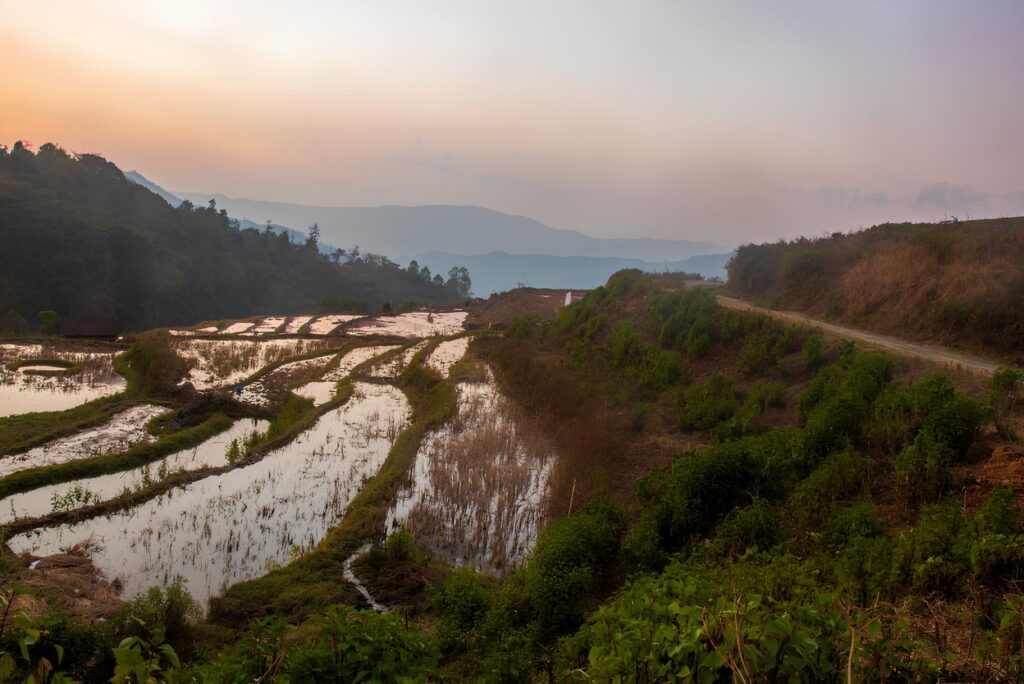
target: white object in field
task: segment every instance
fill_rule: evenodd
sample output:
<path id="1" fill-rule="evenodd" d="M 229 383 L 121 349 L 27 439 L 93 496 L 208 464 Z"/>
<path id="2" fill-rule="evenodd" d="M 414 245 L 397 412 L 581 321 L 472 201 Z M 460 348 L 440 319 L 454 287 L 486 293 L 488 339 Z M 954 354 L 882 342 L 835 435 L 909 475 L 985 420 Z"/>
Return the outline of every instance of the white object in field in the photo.
<path id="1" fill-rule="evenodd" d="M 568 290 L 565 296 L 564 305 L 567 306 L 571 304 L 572 302 L 572 292 Z"/>

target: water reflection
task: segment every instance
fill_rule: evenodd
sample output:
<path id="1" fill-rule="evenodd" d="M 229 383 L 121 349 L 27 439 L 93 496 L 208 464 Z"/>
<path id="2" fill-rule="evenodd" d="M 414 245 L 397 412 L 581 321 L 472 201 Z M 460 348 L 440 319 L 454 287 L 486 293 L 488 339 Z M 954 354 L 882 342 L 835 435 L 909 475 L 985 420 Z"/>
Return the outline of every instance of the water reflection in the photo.
<path id="1" fill-rule="evenodd" d="M 254 464 L 176 488 L 133 509 L 67 526 L 32 531 L 9 540 L 12 550 L 45 556 L 79 544 L 87 549 L 94 562 L 108 577 L 121 579 L 127 597 L 156 584 L 166 585 L 180 575 L 202 606 L 210 596 L 239 581 L 255 577 L 315 546 L 340 518 L 350 500 L 382 464 L 397 433 L 408 419 L 409 408 L 403 393 L 391 386 L 356 383 L 354 395 L 345 405 L 322 416 L 316 424 L 292 442 Z"/>

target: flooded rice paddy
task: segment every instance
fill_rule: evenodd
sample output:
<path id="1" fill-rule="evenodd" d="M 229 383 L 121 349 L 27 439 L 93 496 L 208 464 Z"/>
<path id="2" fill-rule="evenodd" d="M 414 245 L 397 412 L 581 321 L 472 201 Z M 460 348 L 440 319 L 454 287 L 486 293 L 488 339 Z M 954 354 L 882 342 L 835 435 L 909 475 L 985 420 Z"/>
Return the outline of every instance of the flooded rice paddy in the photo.
<path id="1" fill-rule="evenodd" d="M 532 548 L 543 520 L 544 504 L 555 455 L 554 448 L 498 390 L 489 371 L 485 382 L 463 382 L 457 384 L 458 410 L 451 422 L 427 434 L 417 454 L 410 484 L 400 492 L 388 515 L 388 530 L 403 528 L 411 532 L 420 546 L 449 563 L 501 575 L 521 563 Z"/>
<path id="2" fill-rule="evenodd" d="M 343 324 L 356 319 L 364 317 L 362 314 L 331 314 L 317 317 L 309 326 L 309 333 L 316 335 L 327 335 Z"/>
<path id="3" fill-rule="evenodd" d="M 261 368 L 293 356 L 328 350 L 335 341 L 310 339 L 228 340 L 186 340 L 177 341 L 175 348 L 178 355 L 186 359 L 191 367 L 186 380 L 199 390 L 204 390 L 233 385 L 244 380 Z"/>
<path id="4" fill-rule="evenodd" d="M 361 364 L 396 348 L 399 345 L 375 345 L 377 346 L 358 347 L 349 352 L 341 359 L 336 367 L 325 374 L 322 379 L 325 381 L 338 381 L 348 376 L 355 368 Z"/>
<path id="5" fill-rule="evenodd" d="M 296 394 L 313 400 L 315 406 L 319 406 L 328 402 L 333 399 L 337 386 L 337 382 L 321 381 L 314 381 L 301 386 L 294 390 Z"/>
<path id="6" fill-rule="evenodd" d="M 266 317 L 260 321 L 251 329 L 250 334 L 257 335 L 267 335 L 274 334 L 280 328 L 285 325 L 287 318 L 282 316 Z"/>
<path id="7" fill-rule="evenodd" d="M 322 416 L 309 430 L 258 462 L 172 490 L 130 510 L 61 527 L 36 530 L 12 538 L 8 543 L 15 552 L 47 555 L 76 546 L 86 549 L 96 565 L 110 578 L 120 580 L 126 597 L 155 584 L 167 585 L 180 575 L 201 605 L 233 583 L 259 576 L 314 547 L 340 518 L 350 500 L 382 464 L 396 435 L 409 418 L 409 406 L 402 392 L 391 386 L 356 382 L 354 394 L 346 404 Z"/>
<path id="8" fill-rule="evenodd" d="M 72 510 L 91 504 L 108 501 L 127 491 L 132 491 L 177 472 L 227 465 L 227 450 L 234 439 L 240 444 L 253 433 L 265 431 L 270 423 L 265 420 L 244 419 L 235 422 L 229 429 L 195 446 L 174 453 L 153 463 L 138 468 L 44 487 L 10 496 L 0 501 L 0 523 L 6 523 L 19 518 L 32 518 L 44 516 L 56 510 Z"/>
<path id="9" fill-rule="evenodd" d="M 470 340 L 469 336 L 442 342 L 429 354 L 426 360 L 426 365 L 446 379 L 449 375 L 452 367 L 466 354 Z"/>
<path id="10" fill-rule="evenodd" d="M 238 335 L 243 334 L 251 330 L 254 326 L 253 322 L 244 321 L 234 323 L 221 330 L 219 334 L 226 335 Z"/>
<path id="11" fill-rule="evenodd" d="M 147 421 L 166 413 L 168 409 L 150 404 L 145 404 L 127 409 L 116 414 L 105 423 L 49 442 L 22 453 L 0 457 L 0 477 L 31 468 L 62 463 L 126 450 L 137 445 L 152 442 L 155 438 L 146 431 Z"/>
<path id="12" fill-rule="evenodd" d="M 284 331 L 287 334 L 295 334 L 299 333 L 300 329 L 314 317 L 310 315 L 303 315 L 299 316 L 295 316 L 291 317 Z"/>
<path id="13" fill-rule="evenodd" d="M 70 351 L 56 346 L 35 344 L 0 344 L 0 417 L 45 411 L 62 411 L 92 400 L 121 392 L 126 388 L 126 382 L 112 367 L 114 352 Z M 70 370 L 57 365 L 45 363 L 41 360 L 58 360 L 76 366 Z M 8 366 L 27 360 L 39 361 L 15 369 Z"/>
<path id="14" fill-rule="evenodd" d="M 376 364 L 369 370 L 369 376 L 382 379 L 397 379 L 411 362 L 414 356 L 427 345 L 428 341 L 424 340 L 415 344 L 400 354 L 396 354 Z"/>
<path id="15" fill-rule="evenodd" d="M 463 311 L 452 312 L 412 312 L 389 316 L 378 316 L 354 324 L 345 331 L 350 335 L 390 335 L 409 338 L 452 335 L 462 332 L 468 313 Z"/>

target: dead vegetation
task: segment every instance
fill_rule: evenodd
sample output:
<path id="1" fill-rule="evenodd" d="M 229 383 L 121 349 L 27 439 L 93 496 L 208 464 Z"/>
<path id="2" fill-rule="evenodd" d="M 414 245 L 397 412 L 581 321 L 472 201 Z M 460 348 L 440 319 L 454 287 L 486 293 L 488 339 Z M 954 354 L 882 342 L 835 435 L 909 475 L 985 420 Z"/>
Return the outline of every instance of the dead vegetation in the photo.
<path id="1" fill-rule="evenodd" d="M 817 239 L 742 246 L 729 266 L 729 290 L 775 307 L 795 310 L 882 333 L 923 341 L 933 341 L 997 355 L 1019 364 L 1024 343 L 1024 307 L 1020 296 L 1024 289 L 1024 217 L 963 222 L 958 224 L 884 224 L 867 230 Z"/>

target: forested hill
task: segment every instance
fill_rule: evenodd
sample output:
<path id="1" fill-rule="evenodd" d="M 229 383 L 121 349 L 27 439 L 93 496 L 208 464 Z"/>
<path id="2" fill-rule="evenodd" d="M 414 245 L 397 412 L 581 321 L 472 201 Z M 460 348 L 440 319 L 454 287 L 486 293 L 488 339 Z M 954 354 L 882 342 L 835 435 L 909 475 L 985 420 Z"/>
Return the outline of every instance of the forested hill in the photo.
<path id="1" fill-rule="evenodd" d="M 250 229 L 240 230 L 224 211 L 185 203 L 175 208 L 147 189 L 127 180 L 121 170 L 100 156 L 86 154 L 73 157 L 52 144 L 43 145 L 36 154 L 18 142 L 9 150 L 0 146 L 0 332 L 24 332 L 35 327 L 39 310 L 55 310 L 62 316 L 115 316 L 126 330 L 258 314 L 313 312 L 338 308 L 378 307 L 387 302 L 453 303 L 466 297 L 464 281 L 438 284 L 376 255 L 346 256 L 338 264 L 318 252 L 315 244 L 293 245 L 286 236 Z"/>
<path id="2" fill-rule="evenodd" d="M 937 224 L 885 224 L 850 234 L 837 233 L 829 237 L 740 247 L 729 266 L 729 288 L 738 294 L 776 308 L 791 309 L 887 334 L 967 348 L 1019 362 L 1024 339 L 1024 217 Z"/>

